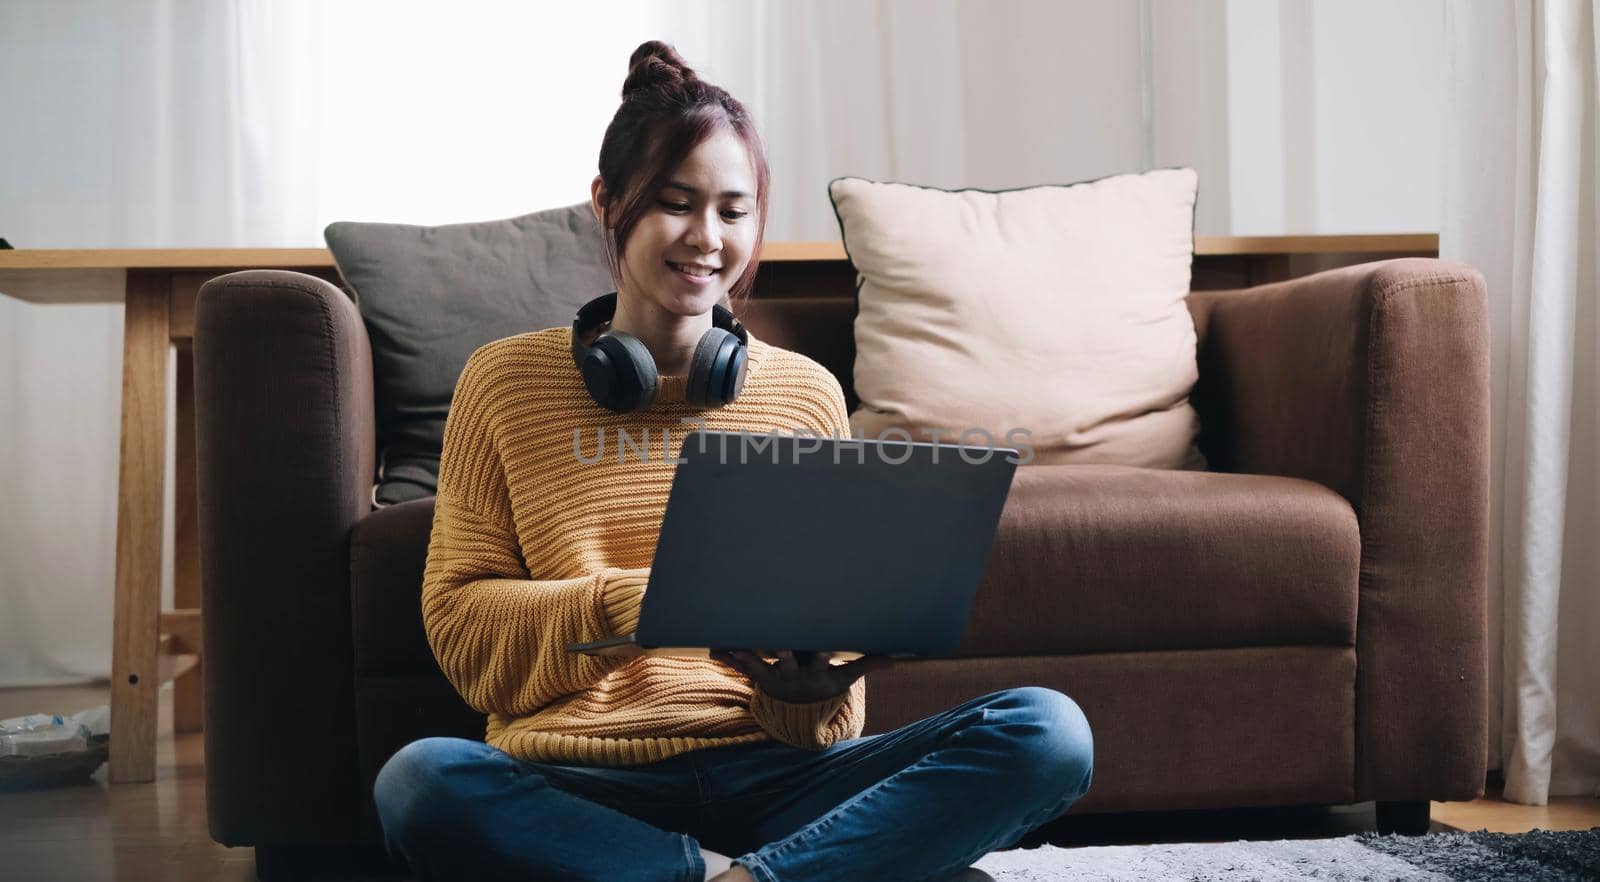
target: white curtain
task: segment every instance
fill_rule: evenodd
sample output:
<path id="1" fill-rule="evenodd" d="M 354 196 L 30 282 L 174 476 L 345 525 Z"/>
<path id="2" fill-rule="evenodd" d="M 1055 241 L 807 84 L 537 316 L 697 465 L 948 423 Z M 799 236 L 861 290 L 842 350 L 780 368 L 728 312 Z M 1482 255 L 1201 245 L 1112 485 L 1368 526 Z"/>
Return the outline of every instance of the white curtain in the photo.
<path id="1" fill-rule="evenodd" d="M 1442 252 L 1478 267 L 1486 276 L 1491 302 L 1493 415 L 1491 578 L 1499 607 L 1492 611 L 1491 722 L 1509 800 L 1543 805 L 1551 795 L 1600 795 L 1600 470 L 1596 469 L 1600 440 L 1600 306 L 1597 125 L 1600 121 L 1600 59 L 1597 55 L 1595 3 L 1584 0 L 1543 0 L 1536 2 L 1446 5 L 1446 29 L 1450 110 Z"/>

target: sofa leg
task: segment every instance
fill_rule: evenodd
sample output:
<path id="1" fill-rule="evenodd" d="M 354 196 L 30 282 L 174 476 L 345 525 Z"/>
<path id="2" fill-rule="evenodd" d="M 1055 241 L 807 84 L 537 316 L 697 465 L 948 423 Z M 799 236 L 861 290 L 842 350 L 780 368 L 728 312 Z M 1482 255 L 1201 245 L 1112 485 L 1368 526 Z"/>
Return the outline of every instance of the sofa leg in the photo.
<path id="1" fill-rule="evenodd" d="M 1412 836 L 1427 834 L 1430 826 L 1430 802 L 1426 800 L 1406 800 L 1402 801 L 1376 801 L 1376 821 L 1377 831 L 1382 835 L 1394 834 Z"/>
<path id="2" fill-rule="evenodd" d="M 387 880 L 405 876 L 403 869 L 393 866 L 380 849 L 346 846 L 271 845 L 254 847 L 256 878 L 261 882 L 363 882 L 367 880 Z"/>

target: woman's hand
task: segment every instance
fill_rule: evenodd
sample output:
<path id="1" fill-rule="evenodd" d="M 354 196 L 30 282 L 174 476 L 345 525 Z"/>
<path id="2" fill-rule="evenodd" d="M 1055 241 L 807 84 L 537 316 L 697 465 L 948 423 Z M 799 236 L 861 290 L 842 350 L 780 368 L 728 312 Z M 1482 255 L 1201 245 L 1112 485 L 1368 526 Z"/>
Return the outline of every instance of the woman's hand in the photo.
<path id="1" fill-rule="evenodd" d="M 865 674 L 891 666 L 894 660 L 885 655 L 867 655 L 841 665 L 830 665 L 831 654 L 824 652 L 803 652 L 798 654 L 788 651 L 775 652 L 778 661 L 770 663 L 753 651 L 712 651 L 711 656 L 741 671 L 764 693 L 777 700 L 794 704 L 805 704 L 835 697 L 849 690 L 855 681 Z"/>

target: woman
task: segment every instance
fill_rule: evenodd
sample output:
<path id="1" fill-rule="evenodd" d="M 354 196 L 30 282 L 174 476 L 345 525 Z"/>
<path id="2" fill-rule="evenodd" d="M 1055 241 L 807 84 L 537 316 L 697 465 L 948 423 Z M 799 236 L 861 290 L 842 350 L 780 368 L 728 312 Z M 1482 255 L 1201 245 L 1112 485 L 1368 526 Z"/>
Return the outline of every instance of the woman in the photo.
<path id="1" fill-rule="evenodd" d="M 743 301 L 755 278 L 768 198 L 768 171 L 761 143 L 745 108 L 722 89 L 701 81 L 666 44 L 650 41 L 633 52 L 621 106 L 606 132 L 591 201 L 605 231 L 618 293 L 586 305 L 575 325 L 496 340 L 473 353 L 458 382 L 447 424 L 423 594 L 426 634 L 443 671 L 470 705 L 489 716 L 485 742 L 433 737 L 403 747 L 379 774 L 374 792 L 388 847 L 425 879 L 724 880 L 942 879 L 1066 810 L 1090 785 L 1092 744 L 1087 722 L 1072 700 L 1054 691 L 1029 687 L 990 694 L 887 734 L 863 738 L 866 673 L 888 664 L 877 656 L 835 665 L 827 657 L 720 652 L 714 658 L 598 657 L 568 652 L 565 646 L 633 632 L 675 464 L 671 457 L 592 453 L 608 437 L 661 438 L 693 421 L 726 431 L 849 431 L 841 387 L 820 364 L 752 338 L 718 300 Z"/>

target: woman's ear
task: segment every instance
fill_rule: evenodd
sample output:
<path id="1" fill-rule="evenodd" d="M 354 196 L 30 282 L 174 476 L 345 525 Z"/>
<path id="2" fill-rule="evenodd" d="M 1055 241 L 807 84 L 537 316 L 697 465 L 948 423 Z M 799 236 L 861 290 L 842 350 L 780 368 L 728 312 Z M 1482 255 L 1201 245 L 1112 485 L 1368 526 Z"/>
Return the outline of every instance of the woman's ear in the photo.
<path id="1" fill-rule="evenodd" d="M 593 180 L 591 186 L 591 207 L 596 218 L 603 227 L 607 227 L 605 215 L 609 196 L 605 188 L 601 177 L 597 175 Z"/>

